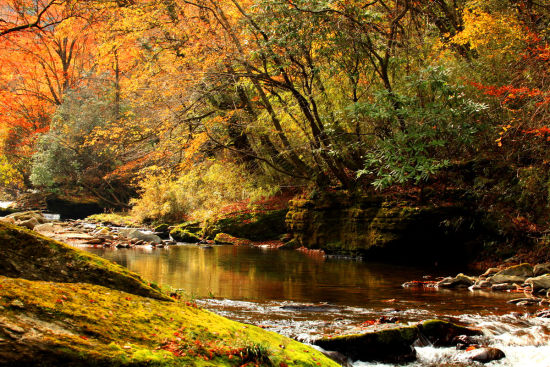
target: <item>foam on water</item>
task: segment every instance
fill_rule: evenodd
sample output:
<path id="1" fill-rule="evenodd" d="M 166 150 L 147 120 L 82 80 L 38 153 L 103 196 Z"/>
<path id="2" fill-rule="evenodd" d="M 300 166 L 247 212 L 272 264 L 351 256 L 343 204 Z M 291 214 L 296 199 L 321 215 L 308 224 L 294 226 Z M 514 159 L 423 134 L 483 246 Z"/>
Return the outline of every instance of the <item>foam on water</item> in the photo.
<path id="1" fill-rule="evenodd" d="M 455 348 L 445 348 L 425 347 L 417 348 L 417 361 L 406 365 L 410 367 L 432 367 L 446 365 L 466 367 L 475 366 L 506 367 L 550 367 L 550 319 L 525 316 L 517 316 L 513 314 L 499 316 L 464 315 L 460 320 L 473 325 L 483 330 L 484 334 L 480 341 L 490 347 L 498 348 L 504 352 L 506 357 L 500 360 L 484 364 L 469 361 L 470 352 L 460 351 Z M 374 362 L 367 362 L 355 361 L 353 367 L 388 367 L 393 365 Z"/>

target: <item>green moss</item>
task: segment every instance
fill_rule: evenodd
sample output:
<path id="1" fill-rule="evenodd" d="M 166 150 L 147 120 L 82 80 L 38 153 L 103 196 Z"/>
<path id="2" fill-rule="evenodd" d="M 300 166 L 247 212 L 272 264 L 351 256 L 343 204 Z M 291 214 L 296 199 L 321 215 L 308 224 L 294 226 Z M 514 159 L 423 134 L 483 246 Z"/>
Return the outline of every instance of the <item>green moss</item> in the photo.
<path id="1" fill-rule="evenodd" d="M 236 351 L 263 366 L 286 364 L 290 366 L 339 366 L 314 349 L 282 336 L 254 326 L 237 323 L 196 307 L 189 303 L 168 302 L 147 298 L 94 285 L 31 281 L 0 276 L 0 306 L 4 307 L 0 327 L 15 326 L 25 330 L 12 339 L 7 339 L 8 346 L 0 349 L 0 361 L 8 355 L 13 363 L 28 364 L 40 355 L 49 361 L 48 366 L 62 365 L 62 361 L 79 361 L 72 364 L 81 366 L 98 365 L 112 366 L 123 365 L 196 366 L 236 366 L 245 362 Z M 7 307 L 16 299 L 25 306 L 13 308 Z M 33 343 L 28 342 L 31 332 Z M 12 354 L 12 350 L 18 350 L 17 355 Z"/>
<path id="2" fill-rule="evenodd" d="M 157 225 L 154 229 L 154 232 L 164 233 L 169 232 L 169 225 L 165 223 Z"/>
<path id="3" fill-rule="evenodd" d="M 415 355 L 411 346 L 418 337 L 419 331 L 417 325 L 382 330 L 361 334 L 347 335 L 330 338 L 323 338 L 314 343 L 325 349 L 338 351 L 355 360 L 370 361 L 372 360 L 397 363 L 414 360 Z"/>
<path id="4" fill-rule="evenodd" d="M 199 242 L 201 238 L 196 234 L 188 230 L 185 225 L 181 225 L 176 227 L 170 231 L 170 235 L 174 240 L 179 242 L 194 243 Z"/>
<path id="5" fill-rule="evenodd" d="M 247 213 L 209 220 L 206 224 L 204 231 L 206 235 L 212 238 L 219 233 L 226 233 L 235 237 L 247 239 L 254 241 L 274 240 L 286 232 L 285 220 L 287 213 L 287 209 L 282 210 L 276 210 L 264 212 Z"/>
<path id="6" fill-rule="evenodd" d="M 123 267 L 91 254 L 25 229 L 0 222 L 0 275 L 35 280 L 44 280 L 60 282 L 84 282 L 102 285 L 107 287 L 141 295 L 161 299 L 170 299 L 151 287 L 136 274 Z"/>
<path id="7" fill-rule="evenodd" d="M 250 240 L 238 238 L 225 233 L 219 233 L 214 237 L 214 242 L 217 244 L 221 244 L 242 245 L 246 245 L 251 243 L 251 241 Z"/>

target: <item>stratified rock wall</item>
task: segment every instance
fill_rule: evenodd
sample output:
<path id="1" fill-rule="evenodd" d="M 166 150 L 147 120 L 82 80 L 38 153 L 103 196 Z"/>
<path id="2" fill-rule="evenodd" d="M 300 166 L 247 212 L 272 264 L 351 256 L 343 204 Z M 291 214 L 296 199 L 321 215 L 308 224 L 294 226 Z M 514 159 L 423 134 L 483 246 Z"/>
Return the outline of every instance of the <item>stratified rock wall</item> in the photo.
<path id="1" fill-rule="evenodd" d="M 425 260 L 431 262 L 466 259 L 478 250 L 476 238 L 479 234 L 476 225 L 477 221 L 472 210 L 458 206 L 416 206 L 406 202 L 389 202 L 377 197 L 350 197 L 343 193 L 332 193 L 316 199 L 295 199 L 290 202 L 290 208 L 286 218 L 286 222 L 296 241 L 309 249 L 323 249 L 328 253 L 361 256 L 371 259 L 398 260 Z"/>

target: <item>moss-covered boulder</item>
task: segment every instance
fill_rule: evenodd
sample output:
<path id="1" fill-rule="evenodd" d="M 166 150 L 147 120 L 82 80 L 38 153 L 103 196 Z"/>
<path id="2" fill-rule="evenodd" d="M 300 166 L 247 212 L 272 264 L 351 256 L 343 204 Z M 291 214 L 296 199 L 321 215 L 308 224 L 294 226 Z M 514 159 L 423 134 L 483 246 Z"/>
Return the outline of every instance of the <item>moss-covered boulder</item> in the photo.
<path id="1" fill-rule="evenodd" d="M 189 243 L 195 243 L 199 242 L 201 238 L 196 234 L 188 230 L 183 228 L 183 227 L 178 226 L 176 227 L 170 231 L 170 235 L 175 241 Z"/>
<path id="2" fill-rule="evenodd" d="M 419 336 L 419 330 L 417 326 L 407 326 L 366 333 L 325 338 L 316 341 L 313 343 L 327 350 L 337 351 L 355 361 L 379 361 L 391 363 L 400 363 L 412 361 L 416 360 L 416 351 L 412 345 Z"/>
<path id="3" fill-rule="evenodd" d="M 285 337 L 254 326 L 238 323 L 198 308 L 193 303 L 167 302 L 143 297 L 95 285 L 85 284 L 57 283 L 8 278 L 0 276 L 0 366 L 204 366 L 237 366 L 244 365 L 314 367 L 320 366 L 333 367 L 339 366 L 314 349 Z"/>
<path id="4" fill-rule="evenodd" d="M 247 245 L 251 244 L 251 241 L 247 239 L 238 238 L 225 233 L 219 233 L 214 237 L 214 242 L 217 244 L 241 245 Z"/>
<path id="5" fill-rule="evenodd" d="M 354 360 L 369 361 L 379 361 L 389 363 L 400 363 L 414 361 L 416 357 L 416 352 L 413 345 L 420 337 L 426 338 L 435 346 L 450 346 L 456 343 L 455 338 L 460 335 L 472 336 L 481 335 L 481 331 L 454 324 L 450 322 L 439 320 L 429 320 L 418 324 L 374 331 L 361 334 L 346 335 L 329 338 L 322 338 L 313 343 L 327 350 L 337 351 Z"/>
<path id="6" fill-rule="evenodd" d="M 32 280 L 41 280 L 57 282 L 82 282 L 101 285 L 107 287 L 120 290 L 139 295 L 160 299 L 169 299 L 153 288 L 136 274 L 129 271 L 125 268 L 110 262 L 99 257 L 43 236 L 27 229 L 4 223 L 0 223 L 0 275 L 16 278 L 22 278 Z"/>
<path id="7" fill-rule="evenodd" d="M 287 209 L 277 210 L 237 214 L 221 218 L 217 218 L 208 220 L 204 229 L 204 233 L 209 237 L 213 238 L 219 233 L 226 233 L 239 238 L 245 238 L 254 241 L 261 241 L 278 239 L 282 235 L 287 232 L 285 221 Z"/>

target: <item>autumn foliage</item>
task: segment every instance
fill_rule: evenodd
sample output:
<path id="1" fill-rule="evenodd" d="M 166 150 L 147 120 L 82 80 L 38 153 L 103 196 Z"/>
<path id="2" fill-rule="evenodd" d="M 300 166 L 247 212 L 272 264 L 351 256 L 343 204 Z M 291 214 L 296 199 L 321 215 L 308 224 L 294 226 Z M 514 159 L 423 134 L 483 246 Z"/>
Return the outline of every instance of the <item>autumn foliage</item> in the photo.
<path id="1" fill-rule="evenodd" d="M 548 161 L 549 123 L 549 8 L 533 1 L 358 1 L 245 0 L 73 2 L 12 0 L 0 2 L 0 104 L 3 179 L 52 191 L 71 191 L 96 196 L 110 205 L 125 206 L 130 201 L 143 220 L 207 217 L 216 211 L 247 210 L 269 201 L 263 199 L 314 188 L 414 193 L 428 186 L 462 186 L 484 202 L 499 200 L 460 178 L 447 183 L 454 166 L 486 159 L 522 172 L 544 172 Z M 517 175 L 500 182 L 511 187 L 508 208 L 521 190 L 548 201 L 544 191 L 546 176 L 535 179 Z M 63 162 L 64 172 L 53 163 Z M 534 220 L 537 215 L 521 214 Z"/>

